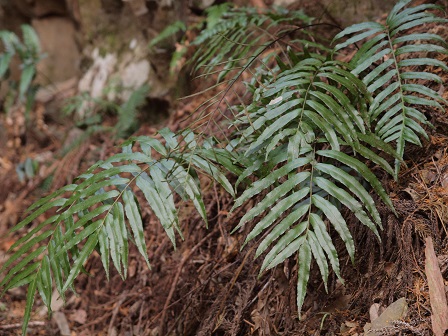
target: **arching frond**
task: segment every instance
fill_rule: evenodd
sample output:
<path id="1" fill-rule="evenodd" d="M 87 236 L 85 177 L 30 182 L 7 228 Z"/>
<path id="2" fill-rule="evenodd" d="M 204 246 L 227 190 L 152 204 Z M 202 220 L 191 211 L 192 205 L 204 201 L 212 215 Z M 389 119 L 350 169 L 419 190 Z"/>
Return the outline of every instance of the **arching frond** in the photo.
<path id="1" fill-rule="evenodd" d="M 272 45 L 272 36 L 271 28 L 277 29 L 282 25 L 289 25 L 289 30 L 292 30 L 291 25 L 297 26 L 301 24 L 308 25 L 313 20 L 300 11 L 288 11 L 280 15 L 274 11 L 265 11 L 261 12 L 257 9 L 253 8 L 248 8 L 242 9 L 234 8 L 223 14 L 218 22 L 209 29 L 204 29 L 192 43 L 199 46 L 198 50 L 192 58 L 195 64 L 195 68 L 200 70 L 204 74 L 213 74 L 218 68 L 220 73 L 218 77 L 218 81 L 224 79 L 230 71 L 239 68 L 244 69 L 264 52 L 268 46 Z M 270 57 L 275 56 L 273 52 Z"/>
<path id="2" fill-rule="evenodd" d="M 362 79 L 374 99 L 369 108 L 370 121 L 374 127 L 374 132 L 387 143 L 394 142 L 398 158 L 395 164 L 395 174 L 398 174 L 406 143 L 421 144 L 420 137 L 427 138 L 427 134 L 422 125 L 430 124 L 422 111 L 422 107 L 431 107 L 443 109 L 439 102 L 446 102 L 437 92 L 416 81 L 421 78 L 430 81 L 441 82 L 441 78 L 437 75 L 423 72 L 421 67 L 429 65 L 439 67 L 448 72 L 448 66 L 443 62 L 436 59 L 423 56 L 433 52 L 440 53 L 446 53 L 446 42 L 437 34 L 416 32 L 415 29 L 424 24 L 435 23 L 446 23 L 448 20 L 436 16 L 430 11 L 442 8 L 433 4 L 424 4 L 414 7 L 406 7 L 412 0 L 401 0 L 397 4 L 388 16 L 385 24 L 375 23 L 364 23 L 351 26 L 337 35 L 334 40 L 339 40 L 343 37 L 354 34 L 351 38 L 336 45 L 335 49 L 338 50 L 354 43 L 365 41 L 351 61 L 353 68 L 352 73 Z"/>
<path id="3" fill-rule="evenodd" d="M 149 206 L 157 217 L 174 246 L 176 242 L 176 231 L 182 238 L 174 195 L 178 194 L 183 200 L 191 200 L 201 217 L 207 222 L 207 216 L 201 192 L 201 187 L 195 169 L 208 173 L 233 194 L 233 189 L 228 180 L 216 164 L 212 155 L 202 155 L 199 147 L 198 152 L 189 156 L 180 154 L 177 150 L 181 145 L 180 140 L 191 139 L 192 133 L 186 130 L 181 138 L 167 129 L 159 131 L 165 139 L 165 145 L 153 138 L 145 137 L 132 138 L 123 144 L 123 152 L 95 164 L 73 184 L 67 186 L 46 197 L 30 207 L 28 217 L 14 227 L 12 231 L 18 231 L 30 225 L 47 212 L 56 210 L 57 214 L 32 227 L 30 231 L 10 248 L 11 256 L 1 269 L 8 272 L 0 284 L 4 291 L 18 286 L 29 285 L 29 289 L 23 331 L 27 327 L 36 289 L 46 305 L 50 307 L 53 281 L 62 299 L 67 289 L 72 288 L 75 279 L 81 271 L 88 257 L 97 249 L 107 274 L 109 273 L 110 260 L 123 279 L 127 277 L 129 242 L 130 237 L 149 266 L 144 233 L 144 226 L 140 211 L 140 206 Z M 142 192 L 147 203 L 139 204 L 134 192 L 135 187 Z M 141 151 L 134 151 L 133 146 L 136 142 L 140 145 Z"/>
<path id="4" fill-rule="evenodd" d="M 260 271 L 271 269 L 296 253 L 300 266 L 297 303 L 300 311 L 305 294 L 311 260 L 316 260 L 326 287 L 329 269 L 328 261 L 339 278 L 339 260 L 325 222 L 329 223 L 345 243 L 349 255 L 354 260 L 354 242 L 341 212 L 342 205 L 354 213 L 361 223 L 367 226 L 379 237 L 377 226 L 381 227 L 381 220 L 372 198 L 361 182 L 368 182 L 387 205 L 393 207 L 386 193 L 375 176 L 363 162 L 342 152 L 343 147 L 355 149 L 368 160 L 376 161 L 375 153 L 364 148 L 358 135 L 365 134 L 369 117 L 353 97 L 368 96 L 364 83 L 352 74 L 345 64 L 329 60 L 310 58 L 300 62 L 293 68 L 279 73 L 273 82 L 259 89 L 258 98 L 244 112 L 239 121 L 247 125 L 240 139 L 241 152 L 254 163 L 248 166 L 239 179 L 254 174 L 259 178 L 236 199 L 234 209 L 242 205 L 245 201 L 265 192 L 266 196 L 242 217 L 235 231 L 254 219 L 257 223 L 247 236 L 244 244 L 271 230 L 258 245 L 256 258 L 268 250 Z"/>

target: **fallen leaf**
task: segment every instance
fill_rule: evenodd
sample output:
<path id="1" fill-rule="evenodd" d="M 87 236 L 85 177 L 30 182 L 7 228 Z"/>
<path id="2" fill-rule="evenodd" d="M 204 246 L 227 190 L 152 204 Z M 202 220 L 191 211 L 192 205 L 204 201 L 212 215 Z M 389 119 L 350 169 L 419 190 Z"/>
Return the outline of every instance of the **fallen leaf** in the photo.
<path id="1" fill-rule="evenodd" d="M 56 290 L 55 289 L 52 296 L 51 305 L 51 310 L 54 312 L 58 311 L 64 306 L 64 302 L 62 298 L 60 296 L 58 291 Z"/>
<path id="2" fill-rule="evenodd" d="M 448 308 L 443 279 L 438 263 L 438 260 L 435 253 L 432 238 L 427 236 L 425 251 L 426 260 L 425 271 L 428 282 L 429 292 L 432 314 L 431 319 L 433 332 L 437 336 L 443 336 L 448 327 Z"/>
<path id="3" fill-rule="evenodd" d="M 378 303 L 373 303 L 369 310 L 370 321 L 372 322 L 378 318 L 381 312 L 380 313 L 381 305 Z"/>
<path id="4" fill-rule="evenodd" d="M 446 172 L 441 178 L 441 183 L 442 187 L 446 190 L 448 190 L 448 175 Z"/>
<path id="5" fill-rule="evenodd" d="M 355 328 L 359 326 L 358 322 L 355 321 L 351 322 L 353 321 L 347 321 L 346 320 L 345 325 L 350 328 Z"/>
<path id="6" fill-rule="evenodd" d="M 75 310 L 70 316 L 70 320 L 76 322 L 80 324 L 85 324 L 85 323 L 87 319 L 87 313 L 86 311 L 82 309 L 77 309 L 79 310 Z"/>
<path id="7" fill-rule="evenodd" d="M 71 334 L 67 319 L 64 313 L 60 312 L 56 312 L 52 315 L 53 317 L 53 319 L 56 323 L 62 336 L 70 336 Z"/>

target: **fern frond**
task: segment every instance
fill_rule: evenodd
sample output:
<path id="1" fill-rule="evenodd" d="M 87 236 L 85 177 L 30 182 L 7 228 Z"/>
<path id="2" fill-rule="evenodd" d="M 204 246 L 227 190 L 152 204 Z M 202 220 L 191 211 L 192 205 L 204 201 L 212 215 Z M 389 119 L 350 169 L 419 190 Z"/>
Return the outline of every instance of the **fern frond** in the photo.
<path id="1" fill-rule="evenodd" d="M 312 58 L 301 61 L 293 68 L 279 74 L 269 89 L 263 91 L 260 97 L 260 107 L 254 106 L 247 116 L 242 116 L 241 121 L 248 124 L 247 129 L 242 133 L 241 142 L 249 138 L 251 143 L 246 151 L 246 155 L 252 155 L 269 142 L 266 155 L 284 139 L 286 129 L 302 128 L 303 135 L 307 134 L 305 128 L 312 129 L 319 128 L 324 137 L 335 150 L 339 150 L 340 142 L 339 137 L 349 144 L 357 143 L 357 132 L 365 133 L 365 117 L 351 104 L 351 97 L 365 95 L 365 88 L 361 81 L 354 76 L 339 63 Z M 292 154 L 292 148 L 306 150 L 307 146 L 300 147 L 300 136 L 295 131 L 296 146 L 292 145 L 288 147 Z M 251 135 L 258 134 L 256 140 L 252 141 Z M 329 81 L 335 81 L 337 85 L 330 85 Z"/>
<path id="2" fill-rule="evenodd" d="M 68 288 L 74 289 L 74 281 L 83 268 L 86 261 L 96 248 L 99 252 L 103 266 L 109 277 L 110 259 L 123 280 L 127 275 L 129 247 L 128 243 L 130 236 L 149 267 L 147 251 L 144 235 L 144 227 L 136 197 L 131 187 L 133 184 L 142 191 L 150 207 L 158 218 L 174 246 L 176 242 L 175 231 L 182 237 L 178 221 L 177 212 L 173 194 L 179 194 L 183 200 L 191 200 L 201 216 L 207 224 L 206 212 L 195 168 L 207 172 L 233 194 L 233 188 L 216 163 L 210 153 L 201 155 L 208 152 L 201 147 L 198 153 L 188 155 L 181 150 L 183 140 L 191 139 L 193 135 L 186 130 L 181 137 L 166 129 L 160 131 L 166 142 L 163 144 L 154 138 L 142 137 L 131 139 L 123 144 L 123 152 L 94 165 L 77 179 L 75 183 L 58 190 L 30 207 L 28 217 L 14 227 L 12 231 L 18 231 L 33 223 L 41 215 L 55 209 L 58 213 L 34 227 L 11 247 L 12 254 L 0 271 L 8 271 L 0 284 L 4 291 L 28 284 L 29 288 L 24 324 L 25 331 L 36 290 L 49 309 L 53 284 L 63 299 Z M 133 146 L 137 141 L 144 152 L 133 151 Z"/>
<path id="3" fill-rule="evenodd" d="M 8 70 L 10 62 L 11 62 L 13 55 L 12 53 L 6 53 L 1 55 L 0 56 L 0 78 L 2 78 Z"/>
<path id="4" fill-rule="evenodd" d="M 20 41 L 18 37 L 12 32 L 4 30 L 0 31 L 0 39 L 4 48 L 7 53 L 15 53 L 16 49 L 16 45 L 20 44 Z"/>
<path id="5" fill-rule="evenodd" d="M 33 96 L 32 90 L 30 90 L 32 80 L 33 80 L 36 74 L 36 65 L 42 56 L 39 40 L 35 30 L 29 25 L 22 25 L 23 44 L 20 40 L 17 35 L 9 31 L 0 31 L 0 39 L 6 52 L 0 53 L 0 80 L 4 77 L 9 67 L 13 57 L 17 53 L 22 63 L 21 65 L 22 69 L 18 86 L 18 99 L 23 100 L 27 92 L 29 95 L 28 100 L 31 101 Z"/>
<path id="6" fill-rule="evenodd" d="M 132 92 L 129 98 L 117 109 L 118 115 L 118 122 L 115 126 L 118 138 L 122 138 L 127 137 L 136 130 L 138 122 L 137 121 L 137 109 L 142 106 L 146 102 L 146 98 L 150 88 L 146 85 L 145 85 Z"/>
<path id="7" fill-rule="evenodd" d="M 40 42 L 37 34 L 35 30 L 29 25 L 22 25 L 21 27 L 22 31 L 24 46 L 25 49 L 26 47 L 27 52 L 30 53 L 32 58 L 37 59 L 40 57 L 41 51 Z"/>
<path id="8" fill-rule="evenodd" d="M 374 98 L 369 108 L 370 121 L 374 127 L 374 133 L 387 143 L 394 142 L 398 158 L 395 163 L 395 176 L 398 174 L 406 143 L 421 144 L 419 137 L 427 138 L 427 134 L 422 125 L 429 124 L 425 116 L 420 109 L 425 106 L 443 109 L 439 102 L 446 102 L 438 93 L 420 84 L 415 83 L 415 79 L 425 79 L 431 81 L 440 82 L 441 78 L 436 75 L 410 69 L 429 65 L 439 67 L 448 72 L 447 65 L 437 59 L 420 57 L 430 52 L 447 53 L 446 42 L 438 34 L 418 33 L 409 30 L 427 23 L 447 23 L 446 19 L 438 17 L 428 11 L 441 8 L 432 4 L 425 4 L 414 7 L 407 7 L 411 0 L 402 0 L 396 5 L 387 18 L 385 25 L 378 23 L 366 23 L 355 25 L 344 30 L 334 38 L 338 40 L 347 35 L 355 34 L 345 42 L 336 44 L 335 51 L 354 43 L 367 39 L 352 60 L 353 74 L 361 78 Z M 361 74 L 371 69 L 365 76 Z"/>
<path id="9" fill-rule="evenodd" d="M 224 79 L 229 72 L 235 69 L 239 66 L 244 67 L 253 62 L 263 50 L 272 43 L 271 33 L 268 32 L 273 28 L 278 30 L 278 27 L 282 25 L 294 25 L 296 28 L 299 22 L 308 24 L 313 20 L 300 11 L 291 11 L 280 14 L 273 11 L 267 11 L 261 12 L 254 8 L 234 8 L 221 14 L 220 20 L 215 23 L 210 29 L 204 29 L 191 44 L 200 46 L 193 58 L 196 69 L 201 69 L 202 73 L 209 74 L 213 73 L 218 67 L 220 72 L 218 78 L 218 82 Z M 280 35 L 286 35 L 286 32 L 280 32 Z M 276 55 L 276 53 L 272 53 L 271 57 Z"/>
<path id="10" fill-rule="evenodd" d="M 365 164 L 343 152 L 350 149 L 368 159 L 385 167 L 389 172 L 394 173 L 388 162 L 363 145 L 363 142 L 372 143 L 377 147 L 388 147 L 382 141 L 368 132 L 369 119 L 364 101 L 370 98 L 364 83 L 352 74 L 348 64 L 313 57 L 299 61 L 293 68 L 280 71 L 273 82 L 257 89 L 257 98 L 239 117 L 239 128 L 247 127 L 240 135 L 238 150 L 251 162 L 239 178 L 238 182 L 253 174 L 259 178 L 236 199 L 233 210 L 257 195 L 266 194 L 258 203 L 243 216 L 234 231 L 255 219 L 256 224 L 247 236 L 243 246 L 267 231 L 271 230 L 258 245 L 256 257 L 260 256 L 268 250 L 261 267 L 260 272 L 273 268 L 296 253 L 299 265 L 298 292 L 297 296 L 299 313 L 303 304 L 311 261 L 315 260 L 321 273 L 325 286 L 328 278 L 329 262 L 336 275 L 340 277 L 338 257 L 325 222 L 329 223 L 342 239 L 350 256 L 354 260 L 354 242 L 341 211 L 343 205 L 379 237 L 378 229 L 381 225 L 381 220 L 372 197 L 361 182 L 367 182 L 389 207 L 393 208 L 391 201 L 378 180 Z"/>
<path id="11" fill-rule="evenodd" d="M 162 41 L 168 38 L 176 35 L 177 33 L 186 31 L 187 28 L 184 22 L 180 21 L 175 21 L 175 22 L 169 25 L 161 32 L 154 38 L 151 40 L 148 46 L 150 48 L 152 48 L 158 44 Z"/>

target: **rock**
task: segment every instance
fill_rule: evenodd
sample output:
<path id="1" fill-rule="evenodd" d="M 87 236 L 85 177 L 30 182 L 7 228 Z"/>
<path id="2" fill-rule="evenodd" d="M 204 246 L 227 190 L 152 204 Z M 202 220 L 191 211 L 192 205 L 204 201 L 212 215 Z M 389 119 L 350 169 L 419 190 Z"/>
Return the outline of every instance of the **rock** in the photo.
<path id="1" fill-rule="evenodd" d="M 115 54 L 107 54 L 103 57 L 104 56 L 99 55 L 99 50 L 95 49 L 92 54 L 93 64 L 90 68 L 85 74 L 80 81 L 78 87 L 79 92 L 88 92 L 93 98 L 97 98 L 102 97 L 104 89 L 110 76 L 113 72 L 117 62 L 117 58 Z"/>
<path id="2" fill-rule="evenodd" d="M 38 34 L 43 52 L 46 53 L 46 57 L 38 64 L 37 69 L 42 75 L 38 75 L 37 79 L 38 83 L 42 85 L 51 84 L 55 82 L 62 82 L 78 75 L 79 69 L 80 52 L 76 43 L 76 32 L 74 24 L 71 19 L 60 17 L 49 17 L 47 18 L 32 20 L 32 25 Z"/>
<path id="3" fill-rule="evenodd" d="M 140 43 L 136 48 L 133 44 L 134 49 L 132 53 L 126 52 L 120 57 L 116 71 L 113 76 L 114 82 L 118 82 L 123 89 L 122 92 L 115 92 L 111 91 L 108 95 L 108 100 L 114 100 L 118 98 L 122 101 L 126 101 L 130 96 L 132 92 L 146 84 L 150 87 L 149 97 L 154 98 L 160 98 L 167 94 L 170 88 L 173 84 L 169 78 L 162 82 L 148 60 L 148 57 L 142 49 Z"/>
<path id="4" fill-rule="evenodd" d="M 51 15 L 67 15 L 68 13 L 65 2 L 64 1 L 56 0 L 35 0 L 34 3 L 34 13 L 35 17 L 41 17 Z"/>
<path id="5" fill-rule="evenodd" d="M 106 54 L 104 57 L 99 54 L 99 50 L 97 48 L 92 52 L 93 64 L 81 79 L 78 85 L 78 92 L 81 93 L 86 92 L 93 98 L 102 98 L 104 95 L 104 91 L 109 79 L 115 68 L 117 62 L 117 58 L 115 54 Z M 84 101 L 82 107 L 78 111 L 78 117 L 83 118 L 88 117 L 88 111 L 91 110 L 93 102 Z"/>
<path id="6" fill-rule="evenodd" d="M 320 17 L 323 21 L 345 26 L 365 21 L 371 21 L 387 12 L 391 10 L 395 3 L 394 1 L 386 0 L 368 0 L 358 1 L 336 0 L 322 0 L 318 1 L 300 0 L 274 0 L 274 4 L 286 7 L 303 10 L 308 15 L 311 17 Z"/>
<path id="7" fill-rule="evenodd" d="M 384 309 L 384 308 L 382 309 L 381 305 L 378 303 L 373 303 L 369 310 L 370 320 L 373 321 L 378 318 L 380 314 Z"/>
<path id="8" fill-rule="evenodd" d="M 38 18 L 51 15 L 67 15 L 68 13 L 65 1 L 57 0 L 37 0 L 33 1 L 25 0 L 14 0 L 14 6 L 24 15 L 31 18 Z"/>
<path id="9" fill-rule="evenodd" d="M 274 5 L 284 7 L 286 7 L 290 5 L 295 3 L 297 1 L 295 0 L 274 0 Z"/>
<path id="10" fill-rule="evenodd" d="M 392 329 L 395 327 L 394 322 L 403 320 L 406 317 L 408 309 L 407 303 L 405 298 L 400 298 L 387 307 L 381 315 L 377 318 L 370 323 L 372 324 L 368 324 L 363 328 L 366 332 L 365 334 L 369 336 L 377 336 L 384 335 L 384 331 L 388 329 Z"/>
<path id="11" fill-rule="evenodd" d="M 200 10 L 204 10 L 211 6 L 215 3 L 215 0 L 193 0 L 191 3 L 190 7 Z"/>
<path id="12" fill-rule="evenodd" d="M 120 77 L 121 77 L 122 84 L 124 88 L 129 89 L 122 93 L 122 100 L 127 100 L 130 96 L 132 91 L 144 85 L 148 81 L 150 72 L 150 63 L 146 60 L 142 60 L 140 61 L 131 63 L 125 67 Z"/>
<path id="13" fill-rule="evenodd" d="M 74 95 L 78 82 L 78 77 L 74 77 L 63 82 L 54 83 L 46 86 L 39 87 L 35 97 L 35 101 L 41 103 L 46 104 L 55 99 L 65 99 L 70 97 Z"/>
<path id="14" fill-rule="evenodd" d="M 122 0 L 128 3 L 131 8 L 132 11 L 135 16 L 141 16 L 146 14 L 147 12 L 148 14 L 148 7 L 147 9 L 145 0 Z"/>
<path id="15" fill-rule="evenodd" d="M 67 9 L 70 14 L 71 18 L 75 21 L 75 23 L 79 25 L 81 22 L 81 17 L 79 4 L 78 0 L 65 0 L 66 5 Z"/>
<path id="16" fill-rule="evenodd" d="M 121 0 L 101 0 L 101 6 L 103 10 L 107 13 L 118 13 L 122 10 L 123 6 L 123 1 Z"/>
<path id="17" fill-rule="evenodd" d="M 161 8 L 172 8 L 174 5 L 174 0 L 161 0 L 159 4 Z"/>
<path id="18" fill-rule="evenodd" d="M 133 91 L 144 85 L 149 85 L 150 89 L 149 97 L 154 98 L 159 98 L 167 94 L 172 84 L 168 79 L 163 82 L 159 79 L 150 62 L 146 43 L 137 40 L 135 37 L 128 47 L 127 51 L 118 54 L 107 54 L 104 56 L 99 55 L 98 48 L 92 52 L 93 64 L 80 81 L 78 87 L 78 92 L 88 92 L 92 98 L 102 98 L 111 101 L 117 101 L 122 102 L 128 100 Z M 87 104 L 83 111 L 89 110 Z M 105 88 L 109 89 L 106 96 L 105 92 Z M 79 117 L 85 117 L 81 112 Z"/>

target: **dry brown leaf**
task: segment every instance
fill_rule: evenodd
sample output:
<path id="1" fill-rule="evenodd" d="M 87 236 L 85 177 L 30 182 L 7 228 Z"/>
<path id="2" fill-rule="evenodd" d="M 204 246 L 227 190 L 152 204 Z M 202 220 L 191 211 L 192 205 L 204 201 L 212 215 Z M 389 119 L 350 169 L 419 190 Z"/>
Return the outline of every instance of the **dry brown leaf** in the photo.
<path id="1" fill-rule="evenodd" d="M 64 313 L 60 312 L 55 312 L 53 315 L 53 319 L 56 323 L 62 336 L 70 336 L 71 334 L 67 319 Z"/>
<path id="2" fill-rule="evenodd" d="M 86 323 L 87 317 L 87 313 L 85 310 L 81 309 L 76 309 L 70 316 L 70 320 L 78 323 L 81 324 L 81 325 Z"/>
<path id="3" fill-rule="evenodd" d="M 448 327 L 448 308 L 443 279 L 438 263 L 438 260 L 434 251 L 433 241 L 431 237 L 426 237 L 426 246 L 425 250 L 426 260 L 425 270 L 428 282 L 429 291 L 432 314 L 431 318 L 433 331 L 436 336 L 443 336 Z"/>
<path id="4" fill-rule="evenodd" d="M 382 311 L 383 310 L 380 304 L 379 303 L 376 303 L 372 304 L 369 310 L 370 321 L 372 322 L 378 318 Z"/>

